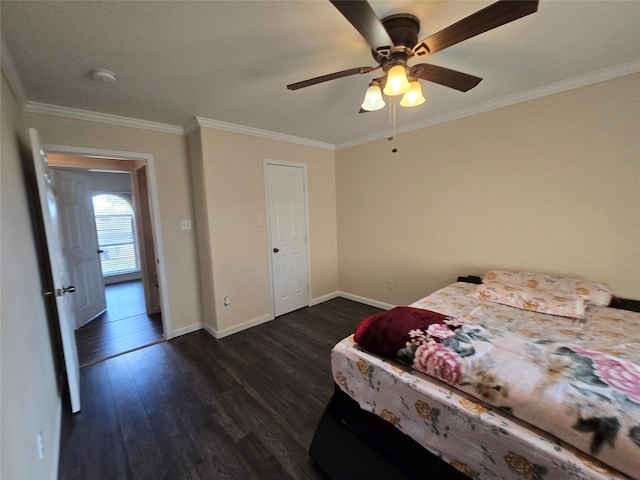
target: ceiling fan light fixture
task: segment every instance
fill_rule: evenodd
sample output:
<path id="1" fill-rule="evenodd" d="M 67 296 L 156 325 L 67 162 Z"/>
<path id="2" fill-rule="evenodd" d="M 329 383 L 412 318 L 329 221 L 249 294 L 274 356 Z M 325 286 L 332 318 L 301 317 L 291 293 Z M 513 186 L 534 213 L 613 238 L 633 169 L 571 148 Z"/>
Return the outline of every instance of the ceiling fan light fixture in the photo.
<path id="1" fill-rule="evenodd" d="M 409 91 L 404 94 L 399 104 L 404 107 L 411 107 L 420 105 L 425 102 L 425 98 L 423 95 L 421 85 L 419 81 L 415 80 L 410 82 L 410 87 Z"/>
<path id="2" fill-rule="evenodd" d="M 364 100 L 361 106 L 362 109 L 368 111 L 375 111 L 383 108 L 385 104 L 380 87 L 377 85 L 370 85 L 367 89 Z"/>
<path id="3" fill-rule="evenodd" d="M 400 95 L 406 93 L 410 88 L 410 84 L 407 78 L 405 64 L 396 64 L 388 70 L 386 84 L 384 90 L 384 94 L 390 96 Z"/>

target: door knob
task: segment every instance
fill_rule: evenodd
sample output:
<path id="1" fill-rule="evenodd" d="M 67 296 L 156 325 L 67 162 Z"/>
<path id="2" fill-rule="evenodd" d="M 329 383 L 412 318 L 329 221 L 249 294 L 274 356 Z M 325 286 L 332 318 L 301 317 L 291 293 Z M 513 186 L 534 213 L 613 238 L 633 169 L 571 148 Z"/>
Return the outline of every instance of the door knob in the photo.
<path id="1" fill-rule="evenodd" d="M 42 292 L 43 295 L 48 296 L 55 295 L 56 297 L 60 297 L 67 293 L 72 293 L 76 291 L 76 287 L 71 285 L 69 286 L 63 287 L 60 289 L 58 289 L 47 291 Z"/>
<path id="2" fill-rule="evenodd" d="M 277 248 L 273 248 L 273 252 L 276 253 L 280 252 L 279 251 L 279 249 Z"/>

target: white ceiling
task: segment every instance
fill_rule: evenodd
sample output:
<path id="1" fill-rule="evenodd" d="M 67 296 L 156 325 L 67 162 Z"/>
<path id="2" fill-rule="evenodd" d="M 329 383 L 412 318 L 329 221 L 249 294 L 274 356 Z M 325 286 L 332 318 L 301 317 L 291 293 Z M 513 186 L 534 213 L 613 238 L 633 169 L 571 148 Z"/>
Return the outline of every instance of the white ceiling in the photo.
<path id="1" fill-rule="evenodd" d="M 362 139 L 386 135 L 390 127 L 389 108 L 365 114 L 357 114 L 368 83 L 377 73 L 347 77 L 296 91 L 286 90 L 287 84 L 344 69 L 375 64 L 365 41 L 328 1 L 61 1 L 0 1 L 1 29 L 5 66 L 12 63 L 28 105 L 53 105 L 185 127 L 195 116 L 340 146 Z M 538 12 L 434 54 L 425 61 L 484 78 L 476 88 L 464 93 L 423 81 L 426 102 L 421 106 L 397 111 L 397 129 L 405 130 L 475 111 L 479 111 L 614 76 L 640 71 L 640 1 L 573 1 L 541 0 Z M 421 18 L 421 39 L 488 5 L 492 1 L 395 1 L 370 1 L 379 17 L 407 11 Z M 100 84 L 89 79 L 88 72 L 96 66 L 117 72 L 117 84 Z"/>

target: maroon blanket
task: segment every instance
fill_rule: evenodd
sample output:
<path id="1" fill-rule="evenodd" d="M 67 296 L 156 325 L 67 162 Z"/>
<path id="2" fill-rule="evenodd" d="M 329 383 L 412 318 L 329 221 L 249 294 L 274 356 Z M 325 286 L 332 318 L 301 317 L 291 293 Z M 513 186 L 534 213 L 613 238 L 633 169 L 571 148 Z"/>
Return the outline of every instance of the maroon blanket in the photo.
<path id="1" fill-rule="evenodd" d="M 432 324 L 442 324 L 447 317 L 439 313 L 423 309 L 404 306 L 399 306 L 371 316 L 361 322 L 355 330 L 354 339 L 361 347 L 370 352 L 388 359 L 394 359 L 400 349 L 404 348 L 410 340 L 409 331 L 428 328 Z"/>

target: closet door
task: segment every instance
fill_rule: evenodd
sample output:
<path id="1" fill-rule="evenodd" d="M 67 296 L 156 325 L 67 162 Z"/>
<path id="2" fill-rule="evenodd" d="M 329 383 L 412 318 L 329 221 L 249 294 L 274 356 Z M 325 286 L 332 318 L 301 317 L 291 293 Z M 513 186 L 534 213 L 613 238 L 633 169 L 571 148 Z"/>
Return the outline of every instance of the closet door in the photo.
<path id="1" fill-rule="evenodd" d="M 278 316 L 309 305 L 309 263 L 306 188 L 306 174 L 304 166 L 267 163 L 265 165 L 271 256 L 274 315 Z"/>

